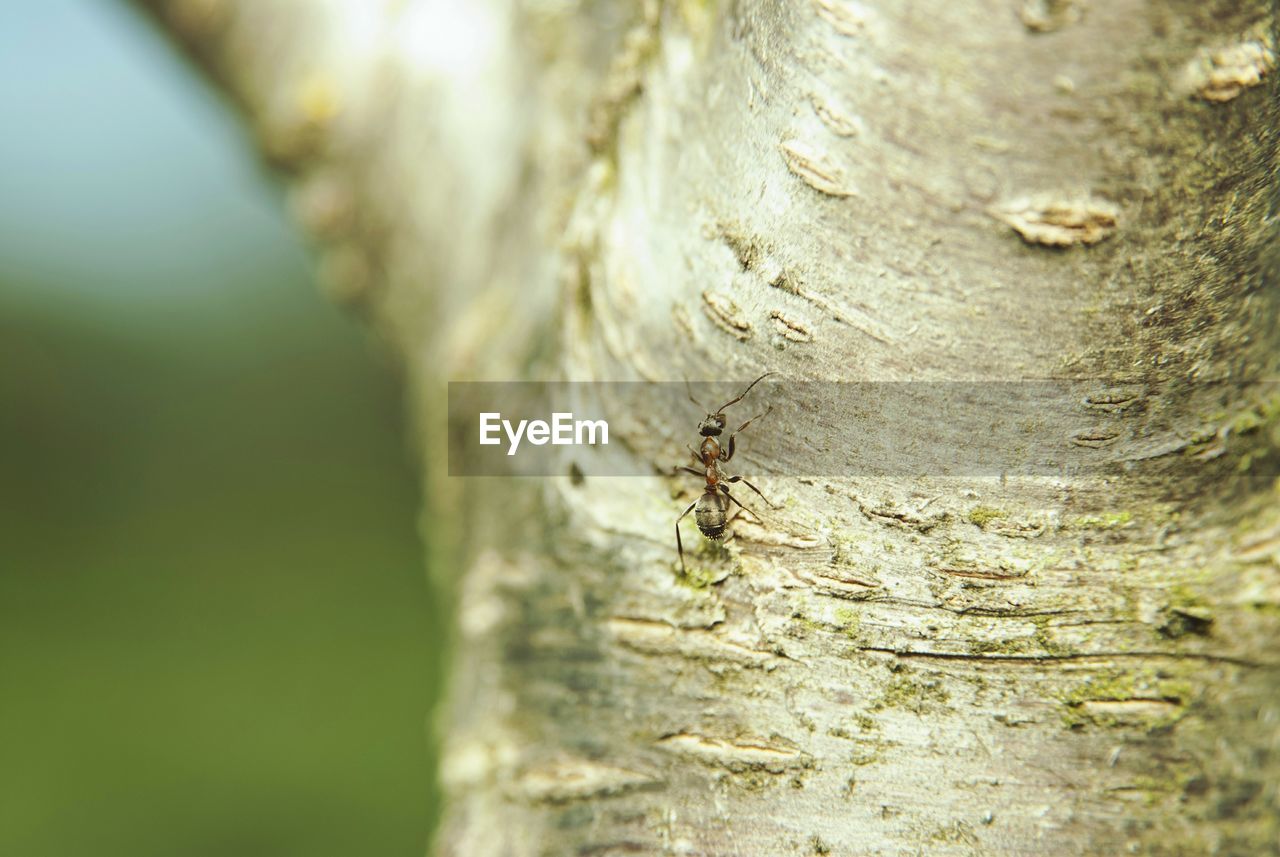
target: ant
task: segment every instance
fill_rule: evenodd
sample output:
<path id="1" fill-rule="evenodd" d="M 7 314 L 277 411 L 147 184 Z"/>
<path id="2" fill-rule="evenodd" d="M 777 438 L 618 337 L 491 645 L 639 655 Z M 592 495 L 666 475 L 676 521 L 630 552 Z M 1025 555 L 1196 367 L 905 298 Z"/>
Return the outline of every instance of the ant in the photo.
<path id="1" fill-rule="evenodd" d="M 741 401 L 760 380 L 775 373 L 767 372 L 756 379 L 740 394 L 706 416 L 697 427 L 702 438 L 700 449 L 696 451 L 689 447 L 691 454 L 702 470 L 686 466 L 675 468 L 705 478 L 705 492 L 686 508 L 676 521 L 677 546 L 683 574 L 687 574 L 679 526 L 681 520 L 696 508 L 695 519 L 699 529 L 706 538 L 717 540 L 723 536 L 727 526 L 730 501 L 743 509 L 748 509 L 731 494 L 727 483 L 744 483 L 772 508 L 777 508 L 756 487 L 741 476 L 723 477 L 719 470 L 719 462 L 729 462 L 735 451 L 735 437 L 753 422 L 769 414 L 772 406 L 748 420 L 729 436 L 726 444 L 722 445 L 719 439 L 726 425 L 724 410 Z M 687 391 L 691 401 L 701 409 L 705 409 L 694 397 L 686 380 Z"/>

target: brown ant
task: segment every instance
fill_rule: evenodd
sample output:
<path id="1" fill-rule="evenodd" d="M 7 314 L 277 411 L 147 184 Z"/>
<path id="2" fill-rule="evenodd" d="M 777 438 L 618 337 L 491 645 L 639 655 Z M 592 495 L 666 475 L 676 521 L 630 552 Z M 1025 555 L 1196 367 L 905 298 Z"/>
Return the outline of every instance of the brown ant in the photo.
<path id="1" fill-rule="evenodd" d="M 729 462 L 735 451 L 735 437 L 753 422 L 771 412 L 772 406 L 748 420 L 729 436 L 726 444 L 722 445 L 719 439 L 726 425 L 724 410 L 741 401 L 760 380 L 775 373 L 767 372 L 756 379 L 740 394 L 706 416 L 697 427 L 702 438 L 700 449 L 696 451 L 689 447 L 691 454 L 702 470 L 686 466 L 675 468 L 705 478 L 705 492 L 686 508 L 676 521 L 677 546 L 683 574 L 687 575 L 679 527 L 680 521 L 696 508 L 695 519 L 699 529 L 706 538 L 718 540 L 723 536 L 727 526 L 730 502 L 750 511 L 731 494 L 727 483 L 741 482 L 751 489 L 772 508 L 776 508 L 756 487 L 741 476 L 723 477 L 719 470 L 719 462 Z M 704 408 L 694 397 L 686 381 L 689 399 L 700 408 Z"/>

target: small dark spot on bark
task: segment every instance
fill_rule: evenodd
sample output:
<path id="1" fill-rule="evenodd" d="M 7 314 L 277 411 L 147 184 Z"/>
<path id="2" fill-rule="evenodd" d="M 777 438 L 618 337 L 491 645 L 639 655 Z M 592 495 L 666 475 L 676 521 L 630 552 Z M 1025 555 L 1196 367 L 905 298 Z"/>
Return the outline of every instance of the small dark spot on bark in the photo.
<path id="1" fill-rule="evenodd" d="M 1175 608 L 1170 608 L 1165 615 L 1165 622 L 1158 629 L 1159 633 L 1166 638 L 1175 639 L 1190 635 L 1201 636 L 1209 636 L 1213 622 L 1211 617 L 1205 616 Z"/>
<path id="2" fill-rule="evenodd" d="M 1210 815 L 1215 819 L 1226 819 L 1235 817 L 1250 803 L 1254 801 L 1262 792 L 1262 784 L 1253 780 L 1243 780 L 1234 782 L 1220 784 L 1219 789 L 1221 797 L 1211 811 Z"/>
<path id="3" fill-rule="evenodd" d="M 1196 775 L 1186 782 L 1184 789 L 1184 794 L 1191 797 L 1200 797 L 1208 793 L 1210 786 L 1210 781 L 1205 775 Z"/>
<path id="4" fill-rule="evenodd" d="M 556 825 L 563 830 L 569 830 L 585 827 L 589 824 L 595 810 L 589 803 L 576 806 L 571 806 L 556 815 Z"/>

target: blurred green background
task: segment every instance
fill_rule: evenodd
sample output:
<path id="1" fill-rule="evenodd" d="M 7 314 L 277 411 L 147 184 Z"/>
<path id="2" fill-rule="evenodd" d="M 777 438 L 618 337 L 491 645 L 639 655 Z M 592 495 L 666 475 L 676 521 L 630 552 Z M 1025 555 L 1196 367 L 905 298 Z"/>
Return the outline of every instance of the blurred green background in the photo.
<path id="1" fill-rule="evenodd" d="M 424 852 L 435 804 L 425 723 L 436 692 L 441 615 L 427 588 L 417 527 L 418 493 L 394 375 L 360 328 L 319 298 L 307 249 L 285 214 L 281 186 L 262 169 L 230 110 L 128 5 L 107 0 L 0 2 L 0 857 L 184 857 L 188 855 L 414 857 Z"/>

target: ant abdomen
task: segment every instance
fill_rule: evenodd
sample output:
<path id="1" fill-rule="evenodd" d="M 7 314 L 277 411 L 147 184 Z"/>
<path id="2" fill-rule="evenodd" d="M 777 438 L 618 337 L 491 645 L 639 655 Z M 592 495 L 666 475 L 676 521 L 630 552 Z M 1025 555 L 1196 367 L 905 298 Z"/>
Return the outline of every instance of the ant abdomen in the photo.
<path id="1" fill-rule="evenodd" d="M 729 505 L 729 499 L 724 494 L 707 492 L 702 495 L 695 508 L 695 517 L 698 528 L 705 537 L 712 539 L 720 539 L 726 530 Z"/>

